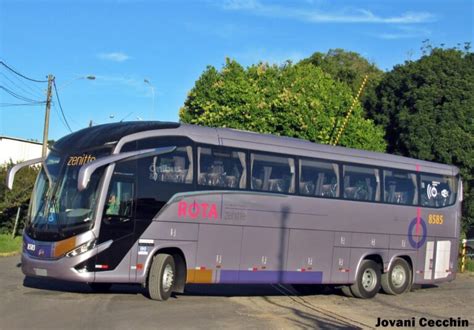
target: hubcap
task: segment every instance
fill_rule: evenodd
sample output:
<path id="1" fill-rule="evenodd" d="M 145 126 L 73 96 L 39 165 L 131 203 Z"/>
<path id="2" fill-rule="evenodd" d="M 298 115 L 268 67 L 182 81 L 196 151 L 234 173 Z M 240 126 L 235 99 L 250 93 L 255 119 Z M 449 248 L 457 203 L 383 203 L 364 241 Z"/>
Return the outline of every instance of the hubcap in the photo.
<path id="1" fill-rule="evenodd" d="M 397 265 L 393 268 L 391 276 L 392 285 L 397 288 L 399 288 L 403 286 L 406 280 L 406 274 L 405 270 L 402 266 L 398 265 Z"/>
<path id="2" fill-rule="evenodd" d="M 163 290 L 167 292 L 168 291 L 170 290 L 173 284 L 174 278 L 174 273 L 173 269 L 171 265 L 167 264 L 165 267 L 163 274 L 162 280 L 162 284 Z"/>
<path id="3" fill-rule="evenodd" d="M 365 290 L 368 291 L 372 291 L 375 287 L 377 283 L 377 280 L 376 273 L 373 269 L 369 268 L 364 271 L 362 278 L 362 284 Z"/>

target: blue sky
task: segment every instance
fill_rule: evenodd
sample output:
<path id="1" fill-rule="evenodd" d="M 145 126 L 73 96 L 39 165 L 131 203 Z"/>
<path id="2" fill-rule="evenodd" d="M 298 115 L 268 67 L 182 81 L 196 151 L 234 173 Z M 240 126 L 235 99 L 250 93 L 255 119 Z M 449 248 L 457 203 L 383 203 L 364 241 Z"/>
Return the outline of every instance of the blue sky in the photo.
<path id="1" fill-rule="evenodd" d="M 136 1 L 132 0 L 102 1 L 22 1 L 0 0 L 0 59 L 27 76 L 43 80 L 48 73 L 55 75 L 62 106 L 73 131 L 87 126 L 90 120 L 97 124 L 123 120 L 178 120 L 178 111 L 195 81 L 209 64 L 220 68 L 228 56 L 247 66 L 262 61 L 281 63 L 287 60 L 297 61 L 317 51 L 325 52 L 332 48 L 341 48 L 358 52 L 385 71 L 409 59 L 418 59 L 423 39 L 429 39 L 433 45 L 453 46 L 473 41 L 473 1 L 405 0 L 390 1 L 374 0 L 351 1 L 323 0 L 268 1 L 264 0 L 194 1 Z M 4 106 L 11 103 L 23 103 L 0 89 L 0 135 L 42 140 L 44 106 Z M 0 85 L 28 98 L 43 100 L 46 85 L 18 80 L 4 68 L 0 66 Z M 50 138 L 58 139 L 69 132 L 60 117 L 56 99 L 51 112 Z M 87 75 L 97 76 L 94 81 L 81 78 Z"/>

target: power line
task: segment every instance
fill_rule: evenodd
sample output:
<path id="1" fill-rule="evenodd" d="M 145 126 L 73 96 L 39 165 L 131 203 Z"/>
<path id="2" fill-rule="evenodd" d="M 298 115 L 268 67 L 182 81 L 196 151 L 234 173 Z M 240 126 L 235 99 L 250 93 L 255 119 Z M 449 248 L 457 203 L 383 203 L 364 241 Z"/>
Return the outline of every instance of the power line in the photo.
<path id="1" fill-rule="evenodd" d="M 18 94 L 15 92 L 5 87 L 0 85 L 0 89 L 2 89 L 9 94 L 14 97 L 22 101 L 26 102 L 37 103 L 42 101 L 40 101 L 31 99 L 22 95 Z"/>
<path id="2" fill-rule="evenodd" d="M 28 90 L 25 88 L 16 83 L 6 75 L 2 72 L 0 72 L 0 76 L 1 75 L 6 79 L 12 84 L 16 87 L 20 89 L 24 92 L 34 97 L 43 97 L 38 95 L 33 93 L 31 88 L 27 88 L 30 90 Z M 27 84 L 26 86 L 28 87 Z"/>
<path id="3" fill-rule="evenodd" d="M 24 106 L 34 106 L 43 105 L 47 102 L 43 101 L 42 102 L 28 103 L 0 103 L 0 107 L 7 107 Z"/>
<path id="4" fill-rule="evenodd" d="M 42 83 L 46 83 L 49 81 L 47 80 L 39 80 L 31 78 L 28 77 L 20 73 L 9 66 L 4 62 L 2 61 L 0 61 L 1 66 L 2 65 L 12 72 L 19 76 L 23 78 L 34 82 Z"/>
<path id="5" fill-rule="evenodd" d="M 64 112 L 60 101 L 58 92 L 57 87 L 55 81 L 56 80 L 53 80 L 53 84 L 55 92 L 59 107 L 60 107 L 61 113 L 63 117 L 65 124 L 66 122 L 67 127 L 71 133 L 73 132 L 67 120 Z"/>
<path id="6" fill-rule="evenodd" d="M 8 74 L 9 74 L 9 76 L 13 78 L 19 83 L 28 89 L 35 93 L 37 92 L 41 94 L 42 95 L 44 95 L 46 91 L 38 86 L 38 85 L 43 86 L 42 84 L 39 84 L 28 81 L 24 79 L 5 68 L 5 73 Z"/>

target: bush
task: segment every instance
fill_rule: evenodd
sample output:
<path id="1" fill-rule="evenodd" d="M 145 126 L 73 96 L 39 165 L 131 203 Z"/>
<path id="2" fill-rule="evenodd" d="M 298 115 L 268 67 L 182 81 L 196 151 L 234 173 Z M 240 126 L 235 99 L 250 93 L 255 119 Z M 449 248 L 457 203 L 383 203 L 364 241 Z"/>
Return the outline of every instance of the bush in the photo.
<path id="1" fill-rule="evenodd" d="M 18 224 L 17 233 L 23 229 L 25 219 L 31 194 L 39 169 L 38 167 L 28 167 L 21 170 L 16 174 L 14 187 L 11 191 L 7 189 L 5 182 L 7 171 L 13 164 L 11 163 L 6 166 L 0 167 L 0 234 L 11 234 L 13 229 L 18 207 L 21 208 L 20 218 Z"/>

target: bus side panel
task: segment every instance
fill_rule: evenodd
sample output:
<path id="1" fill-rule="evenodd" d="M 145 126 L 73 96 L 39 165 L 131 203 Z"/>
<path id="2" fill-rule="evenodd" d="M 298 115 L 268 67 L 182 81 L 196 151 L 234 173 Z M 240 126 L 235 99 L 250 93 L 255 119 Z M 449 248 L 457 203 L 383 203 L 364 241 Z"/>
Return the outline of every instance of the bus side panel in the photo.
<path id="1" fill-rule="evenodd" d="M 434 264 L 435 244 L 435 237 L 427 237 L 425 243 L 418 249 L 417 254 L 417 262 L 414 267 L 416 267 L 414 271 L 415 279 L 414 283 L 418 284 L 422 284 L 431 283 L 433 279 Z"/>
<path id="2" fill-rule="evenodd" d="M 287 256 L 287 250 L 289 233 L 289 229 L 253 227 L 245 227 L 243 231 L 242 250 L 239 278 L 239 283 L 282 283 L 284 280 L 283 275 L 283 270 L 286 264 Z"/>
<path id="3" fill-rule="evenodd" d="M 458 245 L 459 243 L 457 240 L 448 238 L 437 238 L 436 245 L 434 277 L 434 281 L 449 281 L 454 280 L 457 266 L 456 262 L 457 258 Z"/>
<path id="4" fill-rule="evenodd" d="M 331 273 L 331 279 L 328 283 L 338 284 L 341 283 L 343 284 L 348 283 L 349 279 L 350 263 L 351 248 L 334 247 L 333 252 L 333 257 Z"/>
<path id="5" fill-rule="evenodd" d="M 323 231 L 296 230 L 292 229 L 290 232 L 288 258 L 286 270 L 284 278 L 284 283 L 318 283 L 329 282 L 330 278 L 330 267 L 332 260 L 332 249 L 330 248 L 334 239 L 334 233 Z"/>
<path id="6" fill-rule="evenodd" d="M 238 226 L 209 225 L 199 224 L 199 238 L 196 262 L 195 278 L 192 283 L 238 283 L 238 273 L 240 262 L 240 254 L 243 232 L 243 228 Z"/>

